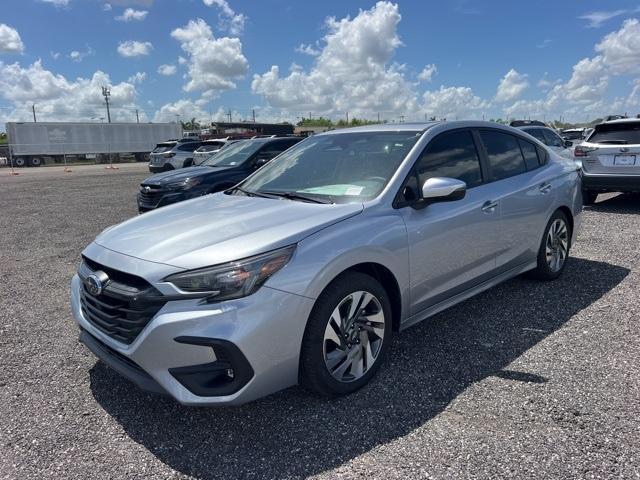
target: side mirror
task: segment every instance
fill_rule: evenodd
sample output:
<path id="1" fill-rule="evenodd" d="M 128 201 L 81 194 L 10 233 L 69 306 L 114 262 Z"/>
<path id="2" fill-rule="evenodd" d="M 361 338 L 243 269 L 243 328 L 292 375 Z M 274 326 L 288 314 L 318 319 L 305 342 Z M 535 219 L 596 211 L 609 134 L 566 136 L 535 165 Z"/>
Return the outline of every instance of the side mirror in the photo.
<path id="1" fill-rule="evenodd" d="M 565 148 L 569 148 L 573 146 L 573 142 L 569 140 L 565 140 L 564 142 L 564 146 Z"/>
<path id="2" fill-rule="evenodd" d="M 463 181 L 446 177 L 434 177 L 426 180 L 422 187 L 422 198 L 419 204 L 426 206 L 432 203 L 454 201 L 462 199 L 466 194 L 466 183 Z"/>

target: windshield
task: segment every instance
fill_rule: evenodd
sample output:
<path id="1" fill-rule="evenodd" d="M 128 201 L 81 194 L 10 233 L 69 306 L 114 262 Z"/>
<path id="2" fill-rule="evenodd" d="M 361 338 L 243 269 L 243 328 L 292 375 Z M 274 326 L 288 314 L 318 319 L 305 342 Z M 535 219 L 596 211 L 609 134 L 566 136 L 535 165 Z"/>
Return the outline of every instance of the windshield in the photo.
<path id="1" fill-rule="evenodd" d="M 221 150 L 204 161 L 201 165 L 208 166 L 214 166 L 218 167 L 225 166 L 236 166 L 241 164 L 257 151 L 263 144 L 263 142 L 255 142 L 247 140 L 237 142 Z"/>
<path id="2" fill-rule="evenodd" d="M 374 198 L 381 192 L 404 158 L 420 137 L 422 132 L 359 132 L 314 136 L 299 143 L 286 151 L 261 169 L 240 186 L 245 193 L 292 193 L 338 203 L 352 203 Z"/>
<path id="3" fill-rule="evenodd" d="M 640 122 L 629 122 L 627 123 L 599 124 L 595 127 L 595 131 L 589 138 L 590 143 L 630 144 L 640 144 Z"/>

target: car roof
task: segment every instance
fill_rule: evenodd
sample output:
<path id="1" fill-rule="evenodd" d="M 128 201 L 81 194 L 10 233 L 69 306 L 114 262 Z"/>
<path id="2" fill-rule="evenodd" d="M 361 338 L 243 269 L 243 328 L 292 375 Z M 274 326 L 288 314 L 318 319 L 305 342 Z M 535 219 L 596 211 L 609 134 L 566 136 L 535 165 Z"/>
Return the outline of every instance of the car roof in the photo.
<path id="1" fill-rule="evenodd" d="M 604 124 L 608 124 L 629 123 L 640 123 L 640 119 L 636 118 L 620 118 L 622 119 L 618 119 L 607 121 L 608 122 L 603 122 L 598 125 Z"/>
<path id="2" fill-rule="evenodd" d="M 524 131 L 528 130 L 537 129 L 551 129 L 550 127 L 541 125 L 524 125 L 515 127 L 513 127 Z"/>
<path id="3" fill-rule="evenodd" d="M 406 123 L 396 123 L 376 124 L 353 127 L 349 127 L 323 132 L 315 135 L 331 135 L 356 132 L 406 132 L 404 131 L 419 132 L 424 131 L 436 125 L 445 122 L 438 121 L 436 122 Z"/>

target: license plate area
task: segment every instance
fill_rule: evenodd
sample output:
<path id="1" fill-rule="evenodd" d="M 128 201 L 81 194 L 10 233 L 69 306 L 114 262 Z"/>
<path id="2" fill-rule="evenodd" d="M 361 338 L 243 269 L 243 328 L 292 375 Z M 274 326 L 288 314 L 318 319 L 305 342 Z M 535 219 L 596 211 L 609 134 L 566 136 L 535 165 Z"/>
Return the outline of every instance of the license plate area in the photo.
<path id="1" fill-rule="evenodd" d="M 635 165 L 636 159 L 636 155 L 615 155 L 613 164 L 615 165 L 624 166 L 628 166 Z"/>

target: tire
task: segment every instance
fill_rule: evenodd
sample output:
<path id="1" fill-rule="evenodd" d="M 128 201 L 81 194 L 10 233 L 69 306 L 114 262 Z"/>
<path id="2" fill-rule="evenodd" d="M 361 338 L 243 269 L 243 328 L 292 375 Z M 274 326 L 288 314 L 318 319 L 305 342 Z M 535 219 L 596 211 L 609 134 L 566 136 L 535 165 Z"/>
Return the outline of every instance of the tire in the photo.
<path id="1" fill-rule="evenodd" d="M 565 269 L 571 245 L 571 227 L 566 215 L 562 211 L 558 210 L 553 215 L 545 227 L 544 234 L 539 249 L 537 259 L 537 267 L 529 273 L 529 276 L 538 280 L 548 281 L 557 279 Z"/>
<path id="2" fill-rule="evenodd" d="M 17 167 L 23 167 L 27 166 L 27 160 L 23 157 L 16 157 L 18 158 L 14 158 L 13 163 L 14 166 Z"/>
<path id="3" fill-rule="evenodd" d="M 34 167 L 40 167 L 42 164 L 43 163 L 42 158 L 38 157 L 31 157 L 29 161 L 29 166 Z"/>
<path id="4" fill-rule="evenodd" d="M 134 155 L 136 163 L 137 162 L 148 162 L 150 159 L 150 154 L 148 153 L 135 153 Z"/>
<path id="5" fill-rule="evenodd" d="M 384 360 L 390 346 L 392 333 L 392 311 L 387 293 L 380 283 L 371 276 L 356 272 L 346 272 L 335 279 L 329 284 L 316 301 L 308 320 L 302 343 L 299 382 L 306 388 L 317 395 L 330 398 L 349 394 L 363 387 L 375 374 Z M 348 318 L 354 301 L 361 301 L 364 306 L 354 311 L 362 313 L 344 333 L 344 323 L 353 321 L 353 316 Z M 334 318 L 339 320 L 342 325 L 334 322 Z"/>
<path id="6" fill-rule="evenodd" d="M 597 199 L 598 193 L 596 192 L 583 190 L 582 193 L 583 201 L 583 205 L 593 205 Z"/>

